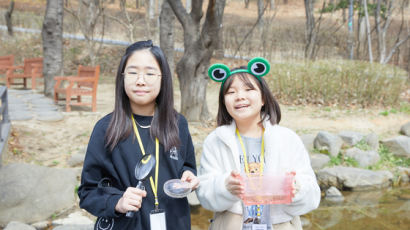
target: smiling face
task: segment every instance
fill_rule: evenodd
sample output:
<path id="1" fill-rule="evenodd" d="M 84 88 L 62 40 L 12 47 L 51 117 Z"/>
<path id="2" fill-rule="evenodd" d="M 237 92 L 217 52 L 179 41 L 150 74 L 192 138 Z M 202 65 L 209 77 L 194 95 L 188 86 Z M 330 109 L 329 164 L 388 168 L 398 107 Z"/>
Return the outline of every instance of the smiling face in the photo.
<path id="1" fill-rule="evenodd" d="M 247 80 L 243 80 L 240 75 L 234 76 L 233 77 L 232 83 L 226 92 L 224 96 L 225 105 L 228 112 L 232 117 L 236 123 L 249 122 L 256 123 L 261 120 L 261 109 L 264 104 L 262 97 L 261 91 L 258 86 L 257 81 L 252 75 L 245 73 L 244 74 Z"/>
<path id="2" fill-rule="evenodd" d="M 153 115 L 155 107 L 155 101 L 161 89 L 161 70 L 155 58 L 148 49 L 142 49 L 134 52 L 128 60 L 124 72 L 124 86 L 126 94 L 129 98 L 132 111 L 134 113 L 142 115 Z"/>

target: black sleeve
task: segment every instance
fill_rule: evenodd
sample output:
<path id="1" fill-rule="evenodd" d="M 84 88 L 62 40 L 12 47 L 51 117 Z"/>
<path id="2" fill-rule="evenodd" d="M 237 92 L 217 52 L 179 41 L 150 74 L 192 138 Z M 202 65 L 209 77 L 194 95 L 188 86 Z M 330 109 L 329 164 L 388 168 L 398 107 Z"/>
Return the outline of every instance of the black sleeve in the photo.
<path id="1" fill-rule="evenodd" d="M 195 152 L 188 126 L 188 123 L 186 119 L 181 115 L 180 114 L 179 121 L 179 129 L 181 142 L 181 146 L 185 151 L 185 158 L 184 165 L 181 172 L 180 171 L 180 176 L 181 178 L 183 172 L 187 170 L 189 170 L 195 175 L 197 175 L 196 166 L 195 156 Z"/>
<path id="2" fill-rule="evenodd" d="M 105 147 L 105 128 L 107 125 L 105 122 L 100 120 L 95 126 L 90 138 L 84 162 L 81 178 L 81 184 L 78 190 L 78 195 L 80 199 L 80 207 L 86 210 L 92 214 L 101 217 L 117 217 L 121 214 L 115 212 L 115 207 L 123 192 L 118 189 L 113 187 L 109 172 L 112 170 L 113 166 L 108 151 Z"/>

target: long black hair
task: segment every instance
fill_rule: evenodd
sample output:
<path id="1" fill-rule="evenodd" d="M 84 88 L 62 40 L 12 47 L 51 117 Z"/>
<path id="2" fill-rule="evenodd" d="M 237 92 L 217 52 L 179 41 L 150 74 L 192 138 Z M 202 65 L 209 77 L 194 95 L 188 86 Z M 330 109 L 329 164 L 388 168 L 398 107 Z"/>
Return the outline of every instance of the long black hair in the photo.
<path id="1" fill-rule="evenodd" d="M 156 108 L 151 125 L 150 132 L 152 137 L 156 137 L 164 147 L 165 151 L 169 150 L 174 146 L 178 146 L 180 143 L 178 128 L 178 113 L 174 110 L 173 90 L 172 77 L 169 65 L 163 52 L 158 46 L 154 46 L 151 40 L 146 41 L 139 41 L 127 47 L 126 51 L 121 60 L 117 71 L 115 93 L 115 106 L 106 134 L 106 146 L 112 151 L 118 143 L 120 141 L 128 137 L 132 131 L 132 122 L 131 118 L 132 112 L 129 99 L 125 91 L 124 84 L 124 78 L 123 74 L 129 57 L 135 52 L 145 49 L 149 50 L 156 60 L 157 61 L 161 71 L 161 88 L 156 100 Z"/>
<path id="2" fill-rule="evenodd" d="M 263 77 L 255 81 L 261 93 L 264 104 L 261 109 L 261 122 L 267 118 L 268 118 L 272 125 L 279 124 L 281 118 L 281 114 L 280 107 L 278 103 L 271 92 L 266 82 Z M 233 118 L 228 112 L 226 108 L 224 96 L 232 84 L 235 77 L 239 78 L 243 82 L 249 87 L 253 89 L 254 87 L 248 76 L 252 74 L 244 72 L 240 72 L 232 75 L 227 79 L 221 87 L 222 87 L 219 92 L 219 102 L 217 118 L 217 126 L 227 125 L 231 124 Z M 232 69 L 231 72 L 235 70 L 242 69 L 248 69 L 242 65 L 241 67 Z"/>

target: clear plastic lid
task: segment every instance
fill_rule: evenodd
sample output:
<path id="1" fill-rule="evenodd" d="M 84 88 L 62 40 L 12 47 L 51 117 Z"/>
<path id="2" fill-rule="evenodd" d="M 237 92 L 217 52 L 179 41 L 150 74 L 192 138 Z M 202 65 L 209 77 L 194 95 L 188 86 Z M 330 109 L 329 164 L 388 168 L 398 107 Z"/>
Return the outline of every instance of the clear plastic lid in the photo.
<path id="1" fill-rule="evenodd" d="M 182 181 L 179 179 L 172 179 L 165 182 L 164 187 L 164 192 L 169 196 L 175 198 L 181 198 L 186 197 L 191 191 L 190 183 Z"/>

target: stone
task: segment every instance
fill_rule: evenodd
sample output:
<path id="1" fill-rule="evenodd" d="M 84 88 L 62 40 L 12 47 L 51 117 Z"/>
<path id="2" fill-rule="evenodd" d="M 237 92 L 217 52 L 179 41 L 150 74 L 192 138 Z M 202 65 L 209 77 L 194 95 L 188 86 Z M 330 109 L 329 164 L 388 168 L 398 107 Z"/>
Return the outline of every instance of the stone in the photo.
<path id="1" fill-rule="evenodd" d="M 76 171 L 68 169 L 49 168 L 37 165 L 18 163 L 11 163 L 0 168 L 0 227 L 11 221 L 19 221 L 25 223 L 31 223 L 45 220 L 54 214 L 73 207 L 76 201 L 75 188 L 78 184 Z"/>
<path id="2" fill-rule="evenodd" d="M 382 141 L 382 144 L 390 150 L 394 155 L 398 156 L 410 158 L 410 137 L 406 136 L 398 136 L 393 138 Z"/>
<path id="3" fill-rule="evenodd" d="M 316 137 L 314 141 L 314 147 L 320 150 L 327 149 L 331 156 L 337 156 L 340 150 L 343 143 L 342 139 L 338 136 L 333 134 L 326 131 L 320 131 Z"/>
<path id="4" fill-rule="evenodd" d="M 410 138 L 410 121 L 408 122 L 402 126 L 401 126 L 400 130 L 400 134 L 402 134 L 406 136 L 409 136 Z"/>
<path id="5" fill-rule="evenodd" d="M 353 146 L 357 144 L 357 143 L 363 139 L 364 135 L 360 133 L 351 131 L 342 131 L 337 135 L 339 135 L 347 146 Z"/>
<path id="6" fill-rule="evenodd" d="M 325 168 L 320 170 L 316 173 L 318 182 L 321 188 L 324 189 L 334 186 L 340 189 L 345 188 L 350 189 L 354 191 L 358 191 L 371 190 L 383 188 L 390 186 L 393 178 L 393 174 L 388 171 L 373 171 L 364 169 L 349 167 L 339 166 L 329 168 Z"/>

